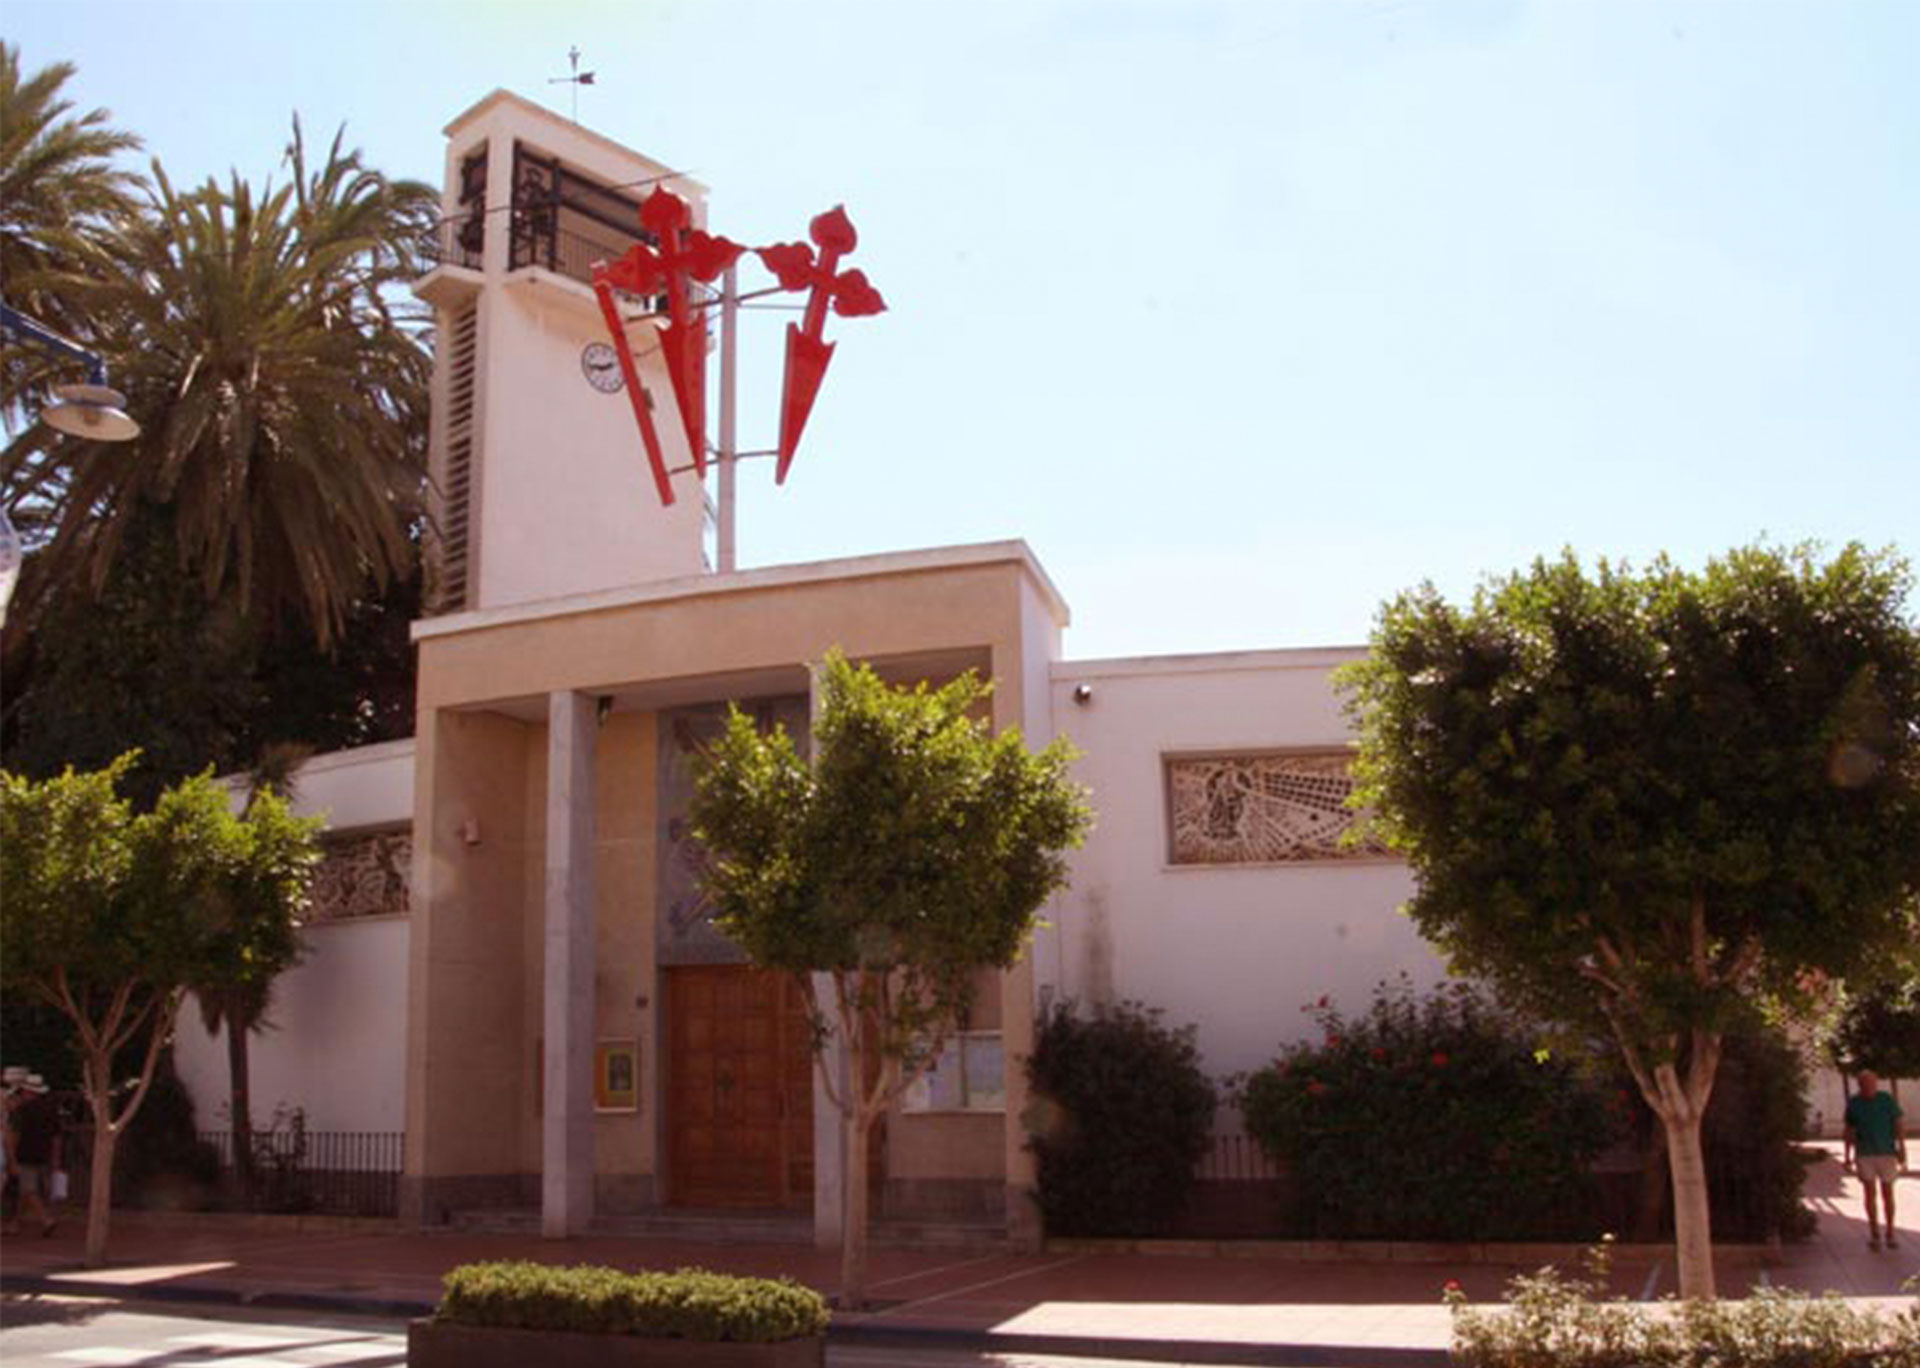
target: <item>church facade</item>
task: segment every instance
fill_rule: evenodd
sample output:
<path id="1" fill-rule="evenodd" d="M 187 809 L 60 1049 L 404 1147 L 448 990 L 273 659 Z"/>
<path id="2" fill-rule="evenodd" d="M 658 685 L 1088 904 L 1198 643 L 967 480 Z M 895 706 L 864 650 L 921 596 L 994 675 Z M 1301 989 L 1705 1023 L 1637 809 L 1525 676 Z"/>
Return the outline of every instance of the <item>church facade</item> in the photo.
<path id="1" fill-rule="evenodd" d="M 431 613 L 414 627 L 420 667 L 414 740 L 310 762 L 296 798 L 329 820 L 329 854 L 303 964 L 285 980 L 272 1033 L 255 1046 L 257 1107 L 300 1106 L 313 1129 L 404 1130 L 403 1216 L 429 1225 L 474 1207 L 537 1207 L 549 1235 L 573 1234 L 599 1216 L 670 1208 L 810 1211 L 820 1240 L 834 1240 L 846 1170 L 793 985 L 756 969 L 708 921 L 686 823 L 692 755 L 733 705 L 801 733 L 812 710 L 813 668 L 832 647 L 904 684 L 974 671 L 993 680 L 992 721 L 1037 745 L 1064 734 L 1079 748 L 1098 823 L 1028 954 L 1010 970 L 983 975 L 971 1015 L 936 1069 L 888 1117 L 868 1175 L 886 1213 L 1002 1223 L 1016 1241 L 1037 1235 L 1023 1062 L 1048 1002 L 1137 1000 L 1196 1026 L 1207 1066 L 1222 1075 L 1256 1066 L 1303 1027 L 1298 1005 L 1327 994 L 1358 1011 L 1375 982 L 1403 973 L 1425 985 L 1441 968 L 1396 909 L 1412 889 L 1401 862 L 1341 846 L 1350 734 L 1329 676 L 1353 648 L 1094 661 L 1064 658 L 1068 605 L 1031 549 L 1017 540 L 742 570 L 708 568 L 710 496 L 675 423 L 659 424 L 676 499 L 660 507 L 639 465 L 632 406 L 610 372 L 590 267 L 641 242 L 636 189 L 668 181 L 703 221 L 705 192 L 654 162 L 500 91 L 449 124 L 445 210 L 435 265 L 416 290 L 435 309 L 433 468 L 438 496 Z M 219 1044 L 187 1026 L 177 1053 L 202 1104 L 225 1097 Z M 638 377 L 662 414 L 673 406 L 658 350 L 639 349 Z M 652 304 L 622 299 L 623 321 L 644 333 Z"/>

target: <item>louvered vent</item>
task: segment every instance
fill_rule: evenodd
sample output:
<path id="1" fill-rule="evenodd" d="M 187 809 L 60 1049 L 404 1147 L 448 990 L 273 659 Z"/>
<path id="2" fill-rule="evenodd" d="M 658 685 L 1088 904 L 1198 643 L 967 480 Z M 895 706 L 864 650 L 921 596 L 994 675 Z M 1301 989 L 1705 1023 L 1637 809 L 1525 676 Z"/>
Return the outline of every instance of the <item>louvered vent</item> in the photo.
<path id="1" fill-rule="evenodd" d="M 447 333 L 447 371 L 444 460 L 439 528 L 439 578 L 436 606 L 437 612 L 458 612 L 470 606 L 470 568 L 476 498 L 475 421 L 478 362 L 477 308 L 471 303 L 451 316 Z"/>

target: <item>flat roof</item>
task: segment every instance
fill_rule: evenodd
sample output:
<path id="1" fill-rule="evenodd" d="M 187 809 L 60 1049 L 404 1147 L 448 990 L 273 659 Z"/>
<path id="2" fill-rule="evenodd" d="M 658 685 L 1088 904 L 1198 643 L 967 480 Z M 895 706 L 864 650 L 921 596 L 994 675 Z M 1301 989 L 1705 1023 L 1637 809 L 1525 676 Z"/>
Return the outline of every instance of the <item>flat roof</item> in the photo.
<path id="1" fill-rule="evenodd" d="M 417 642 L 472 631 L 651 603 L 837 581 L 910 574 L 1008 562 L 1019 564 L 1040 591 L 1056 623 L 1064 629 L 1071 619 L 1066 603 L 1024 540 L 1014 540 L 894 552 L 684 577 L 420 619 L 412 623 L 412 639 Z"/>

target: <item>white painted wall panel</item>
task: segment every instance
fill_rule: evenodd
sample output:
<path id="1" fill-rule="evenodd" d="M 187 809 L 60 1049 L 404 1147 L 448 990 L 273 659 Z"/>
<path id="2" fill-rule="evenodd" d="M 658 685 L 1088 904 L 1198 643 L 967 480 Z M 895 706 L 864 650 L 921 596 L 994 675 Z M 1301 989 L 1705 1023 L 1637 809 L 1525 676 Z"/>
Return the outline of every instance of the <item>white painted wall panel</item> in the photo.
<path id="1" fill-rule="evenodd" d="M 1350 1014 L 1365 1010 L 1375 984 L 1405 971 L 1423 989 L 1444 977 L 1443 966 L 1397 909 L 1413 890 L 1405 865 L 1384 859 L 1235 867 L 1175 867 L 1168 863 L 1163 756 L 1210 752 L 1250 752 L 1345 745 L 1350 733 L 1328 674 L 1358 651 L 1289 651 L 1058 664 L 1053 670 L 1053 722 L 1084 753 L 1076 772 L 1093 790 L 1098 826 L 1074 862 L 1074 885 L 1048 912 L 1053 925 L 1036 949 L 1044 987 L 1086 1001 L 1132 999 L 1164 1009 L 1171 1024 L 1197 1023 L 1206 1067 L 1217 1076 L 1252 1068 L 1271 1058 L 1278 1043 L 1302 1038 L 1314 1028 L 1300 1007 L 1327 994 Z M 1080 684 L 1092 690 L 1084 704 L 1073 697 Z"/>
<path id="2" fill-rule="evenodd" d="M 404 1072 L 409 921 L 404 918 L 381 918 L 319 926 L 306 932 L 307 955 L 301 964 L 278 980 L 270 1018 L 275 1029 L 255 1034 L 251 1043 L 251 1083 L 255 1126 L 265 1127 L 277 1103 L 304 1108 L 310 1131 L 401 1131 L 404 1126 Z M 229 1091 L 225 1037 L 204 1030 L 196 1003 L 189 1001 L 182 1014 L 175 1045 L 175 1064 L 195 1100 L 200 1130 L 221 1129 Z"/>

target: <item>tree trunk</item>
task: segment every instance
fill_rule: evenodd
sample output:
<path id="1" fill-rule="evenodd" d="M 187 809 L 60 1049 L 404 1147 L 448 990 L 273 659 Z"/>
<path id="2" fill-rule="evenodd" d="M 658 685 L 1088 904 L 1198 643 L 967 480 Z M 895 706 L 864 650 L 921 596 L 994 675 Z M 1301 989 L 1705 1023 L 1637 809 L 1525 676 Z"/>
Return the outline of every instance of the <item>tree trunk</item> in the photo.
<path id="1" fill-rule="evenodd" d="M 871 1120 L 863 1106 L 855 1105 L 844 1114 L 846 1171 L 843 1176 L 844 1214 L 842 1237 L 841 1286 L 839 1305 L 841 1310 L 859 1310 L 866 1304 L 868 1272 L 868 1215 L 869 1199 L 866 1172 Z"/>
<path id="2" fill-rule="evenodd" d="M 1712 1251 L 1711 1220 L 1702 1139 L 1702 1114 L 1693 1108 L 1674 1110 L 1662 1108 L 1661 1120 L 1666 1134 L 1668 1159 L 1671 1170 L 1680 1297 L 1709 1300 L 1716 1296 Z"/>
<path id="3" fill-rule="evenodd" d="M 102 1053 L 90 1061 L 87 1071 L 88 1100 L 94 1123 L 90 1169 L 90 1185 L 83 1262 L 88 1267 L 101 1267 L 105 1262 L 110 1228 L 113 1164 L 117 1133 L 112 1117 L 112 1103 L 108 1081 L 111 1077 L 111 1057 Z"/>
<path id="4" fill-rule="evenodd" d="M 230 1084 L 230 1128 L 235 1177 L 245 1209 L 253 1210 L 255 1195 L 253 1135 L 250 1107 L 250 1083 L 248 1025 L 230 1002 L 225 1017 Z"/>

